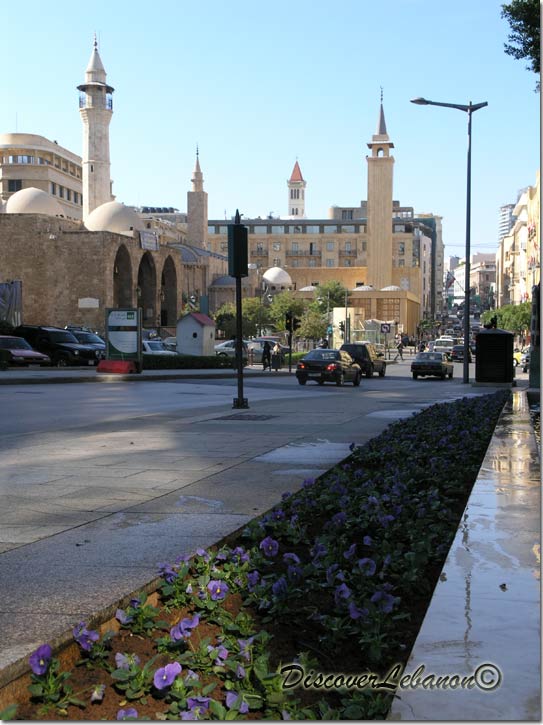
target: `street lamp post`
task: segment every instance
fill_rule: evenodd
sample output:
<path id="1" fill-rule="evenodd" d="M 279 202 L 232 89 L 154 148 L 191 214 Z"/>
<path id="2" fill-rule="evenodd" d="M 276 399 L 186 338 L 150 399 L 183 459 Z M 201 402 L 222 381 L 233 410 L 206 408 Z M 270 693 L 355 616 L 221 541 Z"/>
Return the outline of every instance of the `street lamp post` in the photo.
<path id="1" fill-rule="evenodd" d="M 424 98 L 416 98 L 411 100 L 411 102 L 418 105 L 431 105 L 457 109 L 466 112 L 468 116 L 468 137 L 467 160 L 467 190 L 466 213 L 465 270 L 465 290 L 464 313 L 464 340 L 463 363 L 463 383 L 469 384 L 469 359 L 470 349 L 469 345 L 470 329 L 470 246 L 471 224 L 471 121 L 472 113 L 488 105 L 488 102 L 483 102 L 472 105 L 471 100 L 468 105 L 460 104 L 436 102 L 428 100 Z"/>

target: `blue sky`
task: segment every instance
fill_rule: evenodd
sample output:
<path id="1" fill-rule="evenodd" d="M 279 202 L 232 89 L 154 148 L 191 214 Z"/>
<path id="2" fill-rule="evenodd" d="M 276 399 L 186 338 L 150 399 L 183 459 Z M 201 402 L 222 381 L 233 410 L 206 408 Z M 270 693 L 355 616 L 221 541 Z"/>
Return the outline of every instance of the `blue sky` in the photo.
<path id="1" fill-rule="evenodd" d="M 539 163 L 540 96 L 534 92 L 536 76 L 502 50 L 510 28 L 500 16 L 501 3 L 495 0 L 458 0 L 450 4 L 433 0 L 392 0 L 388 3 L 353 0 L 193 1 L 95 0 L 91 3 L 27 1 L 22 5 L 2 1 L 1 76 L 0 132 L 38 133 L 81 155 L 82 133 L 76 86 L 83 82 L 95 30 L 109 83 L 115 88 L 113 117 L 110 129 L 112 176 L 117 199 L 127 204 L 177 207 L 184 212 L 198 143 L 211 218 L 231 217 L 237 208 L 247 216 L 287 215 L 287 181 L 297 157 L 306 182 L 306 216 L 325 218 L 331 205 L 356 205 L 367 196 L 366 145 L 377 128 L 381 86 L 388 133 L 395 146 L 394 198 L 420 212 L 442 215 L 446 255 L 463 255 L 465 239 L 467 115 L 457 110 L 412 105 L 409 100 L 420 95 L 435 101 L 462 103 L 487 101 L 489 105 L 472 116 L 472 251 L 495 252 L 499 205 L 516 202 L 518 189 L 534 184 Z"/>

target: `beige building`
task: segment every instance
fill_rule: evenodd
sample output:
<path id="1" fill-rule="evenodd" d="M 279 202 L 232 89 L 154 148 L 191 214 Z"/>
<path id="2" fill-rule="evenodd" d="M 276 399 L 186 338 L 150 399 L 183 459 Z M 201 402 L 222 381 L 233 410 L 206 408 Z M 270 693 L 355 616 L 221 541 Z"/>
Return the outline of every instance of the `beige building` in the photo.
<path id="1" fill-rule="evenodd" d="M 500 239 L 496 256 L 496 306 L 501 307 L 508 304 L 517 304 L 531 300 L 532 287 L 540 282 L 541 249 L 540 244 L 540 176 L 538 171 L 535 185 L 527 187 L 520 195 L 513 210 L 514 222 L 510 232 Z"/>
<path id="2" fill-rule="evenodd" d="M 81 157 L 62 147 L 56 142 L 34 134 L 7 133 L 0 135 L 0 205 L 7 202 L 12 195 L 24 189 L 37 188 L 54 198 L 60 207 L 60 213 L 64 218 L 81 221 L 83 200 L 82 193 L 82 172 Z"/>

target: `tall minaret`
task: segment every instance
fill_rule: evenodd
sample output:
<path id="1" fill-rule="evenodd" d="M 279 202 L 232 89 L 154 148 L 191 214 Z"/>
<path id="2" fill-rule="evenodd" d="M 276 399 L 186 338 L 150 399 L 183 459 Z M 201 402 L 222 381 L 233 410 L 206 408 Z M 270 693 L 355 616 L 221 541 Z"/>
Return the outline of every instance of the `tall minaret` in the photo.
<path id="1" fill-rule="evenodd" d="M 106 74 L 99 54 L 95 35 L 92 53 L 86 71 L 84 84 L 77 87 L 80 92 L 80 112 L 83 123 L 82 182 L 83 196 L 83 221 L 97 207 L 113 199 L 111 187 L 109 140 L 109 126 L 113 112 L 112 95 L 114 89 L 106 83 Z"/>
<path id="2" fill-rule="evenodd" d="M 192 191 L 187 192 L 187 242 L 196 246 L 206 248 L 208 215 L 208 194 L 204 191 L 203 184 L 203 176 L 199 162 L 199 152 L 197 147 L 196 154 L 196 162 L 192 179 Z"/>
<path id="3" fill-rule="evenodd" d="M 306 182 L 303 178 L 297 159 L 290 178 L 287 182 L 288 188 L 288 216 L 293 217 L 305 218 L 305 192 Z"/>
<path id="4" fill-rule="evenodd" d="M 367 225 L 367 283 L 379 289 L 392 284 L 392 247 L 393 173 L 394 157 L 390 155 L 390 150 L 395 147 L 390 141 L 387 132 L 383 108 L 383 97 L 381 88 L 381 102 L 377 133 L 372 136 L 372 141 L 366 145 L 371 151 L 371 156 L 366 156 L 368 164 Z"/>

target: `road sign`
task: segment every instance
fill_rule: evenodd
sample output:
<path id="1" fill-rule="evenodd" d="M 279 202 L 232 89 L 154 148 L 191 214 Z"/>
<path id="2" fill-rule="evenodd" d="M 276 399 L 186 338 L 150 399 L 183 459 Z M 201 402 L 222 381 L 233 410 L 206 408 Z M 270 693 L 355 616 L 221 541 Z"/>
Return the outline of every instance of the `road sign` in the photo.
<path id="1" fill-rule="evenodd" d="M 391 324 L 389 323 L 381 323 L 380 330 L 382 334 L 386 334 L 390 333 L 391 329 Z"/>

